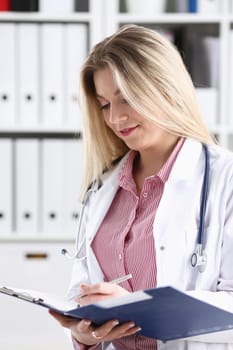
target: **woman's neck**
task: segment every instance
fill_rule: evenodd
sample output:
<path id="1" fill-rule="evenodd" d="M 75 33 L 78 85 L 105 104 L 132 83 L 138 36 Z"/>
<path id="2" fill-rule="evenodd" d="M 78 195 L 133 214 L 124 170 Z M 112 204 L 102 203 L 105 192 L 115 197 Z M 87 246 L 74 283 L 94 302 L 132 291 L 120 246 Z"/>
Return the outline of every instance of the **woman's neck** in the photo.
<path id="1" fill-rule="evenodd" d="M 133 169 L 133 174 L 136 185 L 139 193 L 142 188 L 145 178 L 157 174 L 163 166 L 169 157 L 177 142 L 179 138 L 177 136 L 173 141 L 162 147 L 158 147 L 157 149 L 149 150 L 144 151 L 139 153 L 135 158 Z"/>

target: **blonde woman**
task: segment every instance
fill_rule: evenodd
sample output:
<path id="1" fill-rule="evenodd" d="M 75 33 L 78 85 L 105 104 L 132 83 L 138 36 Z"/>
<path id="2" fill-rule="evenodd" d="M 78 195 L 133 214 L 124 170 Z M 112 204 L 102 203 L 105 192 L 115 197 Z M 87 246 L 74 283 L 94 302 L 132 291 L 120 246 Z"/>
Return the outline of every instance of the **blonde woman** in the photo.
<path id="1" fill-rule="evenodd" d="M 85 62 L 81 74 L 81 92 L 80 101 L 84 119 L 84 140 L 86 148 L 86 170 L 84 179 L 83 198 L 89 193 L 80 228 L 69 297 L 84 305 L 107 298 L 123 295 L 134 291 L 169 285 L 191 294 L 195 297 L 233 311 L 233 170 L 233 157 L 231 153 L 216 146 L 199 113 L 193 84 L 178 52 L 168 40 L 154 31 L 140 26 L 128 25 L 96 45 Z M 131 349 L 214 350 L 233 349 L 233 334 L 232 330 L 172 341 L 165 343 L 140 335 L 140 327 L 132 321 L 120 325 L 117 318 L 97 327 L 88 320 L 76 321 L 50 312 L 62 325 L 70 329 L 75 349 Z M 203 181 L 207 159 L 209 168 L 206 207 L 204 218 L 204 246 L 199 256 L 196 251 L 201 213 L 200 206 L 203 195 Z M 133 278 L 118 285 L 106 282 L 130 273 Z"/>

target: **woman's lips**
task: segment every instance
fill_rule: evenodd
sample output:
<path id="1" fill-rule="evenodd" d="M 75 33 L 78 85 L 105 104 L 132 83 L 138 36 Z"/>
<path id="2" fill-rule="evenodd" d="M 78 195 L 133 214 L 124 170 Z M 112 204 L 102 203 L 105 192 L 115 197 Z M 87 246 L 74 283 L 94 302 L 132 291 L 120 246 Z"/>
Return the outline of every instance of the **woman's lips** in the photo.
<path id="1" fill-rule="evenodd" d="M 135 126 L 135 127 L 126 128 L 119 130 L 119 133 L 123 136 L 129 136 L 133 131 L 134 133 L 134 130 L 139 126 Z"/>

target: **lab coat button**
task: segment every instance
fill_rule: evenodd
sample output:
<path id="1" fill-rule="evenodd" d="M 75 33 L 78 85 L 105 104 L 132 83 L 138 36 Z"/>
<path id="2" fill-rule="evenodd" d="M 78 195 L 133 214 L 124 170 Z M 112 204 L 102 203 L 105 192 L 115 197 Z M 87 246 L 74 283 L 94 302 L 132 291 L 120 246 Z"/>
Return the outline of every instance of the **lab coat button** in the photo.
<path id="1" fill-rule="evenodd" d="M 160 246 L 160 250 L 162 251 L 165 250 L 165 246 Z"/>

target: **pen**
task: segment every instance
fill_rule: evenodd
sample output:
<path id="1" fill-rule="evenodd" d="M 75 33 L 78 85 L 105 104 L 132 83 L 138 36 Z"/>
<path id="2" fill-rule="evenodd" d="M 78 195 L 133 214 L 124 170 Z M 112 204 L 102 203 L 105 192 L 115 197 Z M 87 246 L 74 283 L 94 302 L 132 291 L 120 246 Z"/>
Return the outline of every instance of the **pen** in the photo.
<path id="1" fill-rule="evenodd" d="M 123 276 L 110 281 L 107 282 L 113 284 L 118 284 L 132 278 L 132 274 L 128 274 Z"/>
<path id="2" fill-rule="evenodd" d="M 122 276 L 118 278 L 108 281 L 107 283 L 116 284 L 122 283 L 123 282 L 132 278 L 132 274 L 129 274 Z M 84 294 L 81 294 L 77 297 L 80 298 L 81 298 L 85 296 Z"/>

